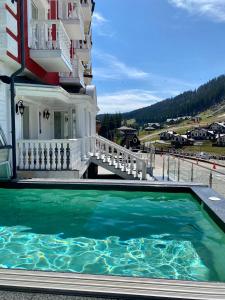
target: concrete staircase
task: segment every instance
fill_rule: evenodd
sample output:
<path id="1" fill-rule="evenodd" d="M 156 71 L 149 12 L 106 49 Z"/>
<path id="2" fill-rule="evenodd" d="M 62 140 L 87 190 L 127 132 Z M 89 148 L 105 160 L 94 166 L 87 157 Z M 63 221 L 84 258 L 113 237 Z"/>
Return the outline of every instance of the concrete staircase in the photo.
<path id="1" fill-rule="evenodd" d="M 100 136 L 95 136 L 95 142 L 94 153 L 91 154 L 91 162 L 106 169 L 115 174 L 126 180 L 147 180 L 148 176 L 147 175 L 147 165 L 145 160 L 140 157 L 135 153 L 108 140 Z"/>

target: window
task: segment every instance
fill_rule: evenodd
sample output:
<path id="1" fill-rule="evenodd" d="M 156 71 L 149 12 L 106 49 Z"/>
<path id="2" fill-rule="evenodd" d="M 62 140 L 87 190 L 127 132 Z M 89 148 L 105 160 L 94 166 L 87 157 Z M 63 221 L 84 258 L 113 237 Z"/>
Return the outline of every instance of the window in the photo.
<path id="1" fill-rule="evenodd" d="M 34 20 L 38 20 L 38 9 L 34 2 L 32 0 L 32 19 Z"/>

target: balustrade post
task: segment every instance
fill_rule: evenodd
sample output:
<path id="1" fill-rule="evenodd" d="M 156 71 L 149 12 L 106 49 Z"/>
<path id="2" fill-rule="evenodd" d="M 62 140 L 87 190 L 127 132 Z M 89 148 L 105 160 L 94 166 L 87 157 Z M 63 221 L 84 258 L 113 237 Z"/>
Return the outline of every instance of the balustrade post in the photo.
<path id="1" fill-rule="evenodd" d="M 213 182 L 213 176 L 212 171 L 210 171 L 209 180 L 209 187 L 212 188 Z"/>
<path id="2" fill-rule="evenodd" d="M 96 138 L 94 137 L 92 137 L 92 151 L 94 158 L 96 155 Z"/>
<path id="3" fill-rule="evenodd" d="M 144 160 L 142 163 L 142 180 L 146 180 L 147 172 L 146 173 L 147 169 L 146 163 Z"/>
<path id="4" fill-rule="evenodd" d="M 32 142 L 29 143 L 30 153 L 30 169 L 33 170 L 34 170 L 34 143 Z"/>
<path id="5" fill-rule="evenodd" d="M 180 180 L 180 158 L 178 156 L 178 183 Z"/>
<path id="6" fill-rule="evenodd" d="M 138 159 L 136 159 L 136 173 L 135 177 L 138 178 L 139 173 L 138 164 Z"/>
<path id="7" fill-rule="evenodd" d="M 29 145 L 26 141 L 24 144 L 25 148 L 24 146 L 24 156 L 25 162 L 24 167 L 25 165 L 25 170 L 28 170 L 29 168 Z"/>
<path id="8" fill-rule="evenodd" d="M 116 156 L 115 165 L 118 170 L 120 167 L 120 152 L 118 148 L 116 150 Z"/>
<path id="9" fill-rule="evenodd" d="M 130 170 L 129 174 L 132 175 L 133 173 L 134 165 L 134 161 L 132 157 L 130 155 Z"/>
<path id="10" fill-rule="evenodd" d="M 194 165 L 192 162 L 191 173 L 191 182 L 195 181 L 194 180 Z"/>
<path id="11" fill-rule="evenodd" d="M 167 169 L 167 180 L 170 181 L 170 157 L 168 154 L 168 159 L 167 164 L 168 162 Z"/>
<path id="12" fill-rule="evenodd" d="M 18 159 L 18 161 L 17 159 L 19 169 L 22 169 L 23 162 L 22 157 L 23 159 L 23 155 L 22 152 L 23 154 L 22 149 L 22 143 L 20 142 L 18 142 L 17 145 Z"/>

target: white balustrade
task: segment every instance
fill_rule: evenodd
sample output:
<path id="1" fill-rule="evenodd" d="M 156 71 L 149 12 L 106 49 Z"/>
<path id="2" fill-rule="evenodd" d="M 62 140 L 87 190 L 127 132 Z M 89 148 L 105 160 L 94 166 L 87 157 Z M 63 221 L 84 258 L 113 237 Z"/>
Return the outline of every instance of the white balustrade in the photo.
<path id="1" fill-rule="evenodd" d="M 81 162 L 81 143 L 80 139 L 76 140 L 48 140 L 44 141 L 38 140 L 22 140 L 17 142 L 17 155 L 18 169 L 23 170 L 50 170 L 54 171 L 61 170 L 72 170 L 76 169 L 80 166 Z"/>
<path id="2" fill-rule="evenodd" d="M 79 1 L 77 0 L 59 0 L 58 3 L 58 13 L 59 19 L 64 20 L 68 20 L 73 19 L 71 20 L 81 19 L 82 17 L 81 10 L 81 6 Z"/>
<path id="3" fill-rule="evenodd" d="M 86 34 L 85 36 L 85 40 L 74 41 L 74 48 L 76 49 L 78 49 L 83 50 L 81 49 L 87 50 L 91 49 L 92 45 L 91 39 L 91 35 L 90 34 Z"/>
<path id="4" fill-rule="evenodd" d="M 70 52 L 71 42 L 69 37 L 61 21 L 59 20 L 33 20 L 32 23 L 32 43 L 31 48 L 34 50 L 61 50 L 65 58 L 69 63 L 70 61 Z"/>
<path id="5" fill-rule="evenodd" d="M 92 137 L 86 137 L 78 139 L 64 140 L 21 140 L 17 142 L 17 154 L 18 170 L 49 170 L 53 171 L 68 170 L 75 170 L 80 168 L 82 161 L 90 158 L 90 156 L 94 156 L 108 164 L 126 173 L 142 180 L 146 180 L 147 166 L 146 161 L 133 152 L 110 141 L 100 136 L 96 136 Z"/>
<path id="6" fill-rule="evenodd" d="M 147 172 L 147 168 L 146 161 L 131 151 L 112 142 L 100 136 L 97 136 L 92 138 L 94 142 L 95 148 L 92 152 L 97 158 L 109 163 L 109 165 L 113 165 L 117 168 L 127 173 L 143 180 L 146 180 Z"/>
<path id="7" fill-rule="evenodd" d="M 60 77 L 64 79 L 64 80 L 69 79 L 71 79 L 75 81 L 76 79 L 79 80 L 80 83 L 84 85 L 84 67 L 82 63 L 79 59 L 75 58 L 73 59 L 71 59 L 72 67 L 72 72 L 60 72 Z"/>

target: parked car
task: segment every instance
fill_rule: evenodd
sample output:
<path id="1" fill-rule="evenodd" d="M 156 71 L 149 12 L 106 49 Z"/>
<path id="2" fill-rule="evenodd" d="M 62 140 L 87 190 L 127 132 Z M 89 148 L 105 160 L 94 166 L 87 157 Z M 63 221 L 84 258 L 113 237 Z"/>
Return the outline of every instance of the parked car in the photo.
<path id="1" fill-rule="evenodd" d="M 205 152 L 201 152 L 199 153 L 198 154 L 197 152 L 196 157 L 202 159 L 206 159 L 207 160 L 211 158 L 209 154 Z"/>

